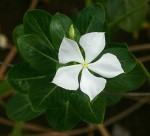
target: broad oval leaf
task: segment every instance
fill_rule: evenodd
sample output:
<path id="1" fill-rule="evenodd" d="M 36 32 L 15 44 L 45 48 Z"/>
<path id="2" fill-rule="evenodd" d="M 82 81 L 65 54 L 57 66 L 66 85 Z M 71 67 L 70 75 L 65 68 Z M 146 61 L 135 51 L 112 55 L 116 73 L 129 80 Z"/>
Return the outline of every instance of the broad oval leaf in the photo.
<path id="1" fill-rule="evenodd" d="M 7 114 L 10 119 L 18 121 L 25 120 L 29 120 L 34 118 L 42 114 L 41 112 L 33 112 L 30 105 L 29 101 L 28 96 L 20 93 L 14 93 L 16 94 L 12 94 L 14 95 L 9 99 L 7 107 Z"/>
<path id="2" fill-rule="evenodd" d="M 144 82 L 146 78 L 146 75 L 142 67 L 141 68 L 141 64 L 137 63 L 133 70 L 128 73 L 125 73 L 120 75 L 116 77 L 111 79 L 107 79 L 107 82 L 105 90 L 107 91 L 114 92 L 116 91 L 117 92 L 131 91 L 136 89 L 141 86 Z"/>
<path id="3" fill-rule="evenodd" d="M 78 14 L 76 18 L 75 23 L 78 29 L 82 35 L 86 33 L 93 32 L 99 32 L 104 31 L 104 26 L 105 28 L 104 24 L 105 20 L 105 12 L 101 4 L 94 4 L 84 9 Z"/>
<path id="4" fill-rule="evenodd" d="M 60 130 L 64 130 L 62 131 L 72 129 L 79 121 L 79 119 L 70 102 L 68 101 L 64 102 L 62 101 L 58 107 L 56 106 L 55 108 L 51 108 L 47 110 L 47 118 L 49 123 L 52 127 L 57 129 Z"/>
<path id="5" fill-rule="evenodd" d="M 125 92 L 135 90 L 141 86 L 144 82 L 146 78 L 146 74 L 144 72 L 142 67 L 140 63 L 138 63 L 132 71 L 126 74 L 123 74 L 117 77 L 112 79 L 108 79 L 107 82 L 108 80 L 104 93 L 106 97 L 106 100 L 107 106 L 111 106 L 115 104 L 120 101 L 120 99 L 123 97 L 118 93 Z"/>
<path id="6" fill-rule="evenodd" d="M 64 37 L 70 38 L 69 35 L 69 33 L 71 25 L 73 25 L 74 31 L 74 40 L 78 42 L 79 40 L 80 34 L 76 27 L 73 24 L 73 23 L 70 18 L 62 14 L 56 13 L 58 14 L 55 14 L 52 18 L 50 26 L 50 31 L 52 42 L 56 49 L 59 49 L 61 43 Z"/>
<path id="7" fill-rule="evenodd" d="M 56 70 L 56 65 L 58 61 L 57 62 L 57 57 L 54 51 L 50 49 L 47 42 L 40 36 L 30 34 L 22 36 L 18 40 L 18 45 L 19 51 L 23 57 L 32 67 L 36 69 L 42 73 L 49 74 L 54 71 Z"/>
<path id="8" fill-rule="evenodd" d="M 32 83 L 33 82 L 35 82 L 33 81 L 37 79 L 41 79 L 47 76 L 44 76 L 46 75 L 40 73 L 34 69 L 32 68 L 31 67 L 28 63 L 21 63 L 23 64 L 19 64 L 15 66 L 9 71 L 7 75 L 7 79 L 12 86 L 16 89 L 16 91 L 23 93 L 28 93 L 28 91 Z"/>
<path id="9" fill-rule="evenodd" d="M 118 25 L 123 29 L 129 32 L 133 32 L 138 31 L 141 27 L 142 24 L 145 20 L 147 12 L 147 4 L 148 0 L 119 0 L 115 1 L 111 0 L 108 0 L 107 4 L 107 8 L 108 12 L 109 15 L 112 20 L 112 21 L 110 25 L 112 27 L 114 27 L 114 25 Z"/>
<path id="10" fill-rule="evenodd" d="M 49 77 L 45 77 L 47 78 L 35 80 L 31 87 L 30 88 L 29 93 L 29 97 L 31 105 L 35 112 L 36 111 L 43 111 L 49 108 L 54 108 L 59 105 L 62 103 L 60 102 L 66 101 L 68 100 L 71 94 L 71 92 L 69 91 L 67 91 L 51 83 L 51 80 L 50 82 Z"/>
<path id="11" fill-rule="evenodd" d="M 111 53 L 115 55 L 119 60 L 123 69 L 124 69 L 125 73 L 127 73 L 131 71 L 136 65 L 136 61 L 137 61 L 136 59 L 130 51 L 126 48 L 126 44 L 110 43 L 108 44 L 107 44 L 105 49 L 104 50 L 100 55 L 102 55 L 106 53 Z"/>
<path id="12" fill-rule="evenodd" d="M 102 122 L 104 118 L 105 108 L 105 96 L 101 93 L 93 100 L 90 102 L 89 103 L 89 99 L 87 95 L 82 93 L 81 91 L 77 91 L 71 98 L 70 100 L 74 108 L 81 120 L 82 120 L 89 123 L 98 124 Z"/>
<path id="13" fill-rule="evenodd" d="M 105 94 L 106 100 L 106 105 L 107 107 L 112 106 L 118 103 L 122 98 L 122 96 L 115 94 L 117 95 L 111 95 Z"/>
<path id="14" fill-rule="evenodd" d="M 24 35 L 24 25 L 22 24 L 18 26 L 14 29 L 13 34 L 13 40 L 15 44 L 15 45 L 18 49 L 18 47 L 17 39 L 20 37 Z"/>
<path id="15" fill-rule="evenodd" d="M 50 39 L 50 31 L 49 29 L 51 20 L 51 16 L 48 12 L 41 10 L 37 9 L 39 10 L 36 9 L 35 10 L 27 11 L 24 16 L 23 22 L 24 24 L 24 28 L 25 34 L 35 34 L 40 35 L 43 39 L 49 43 L 49 47 L 52 49 L 54 49 L 54 48 L 50 41 L 51 37 Z"/>

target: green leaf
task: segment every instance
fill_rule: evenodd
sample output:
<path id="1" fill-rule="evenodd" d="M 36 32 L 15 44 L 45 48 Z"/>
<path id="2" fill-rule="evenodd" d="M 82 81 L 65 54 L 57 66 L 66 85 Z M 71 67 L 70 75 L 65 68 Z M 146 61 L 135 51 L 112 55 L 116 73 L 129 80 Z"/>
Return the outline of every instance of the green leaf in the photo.
<path id="1" fill-rule="evenodd" d="M 56 13 L 58 14 L 55 14 L 52 18 L 50 26 L 50 30 L 52 42 L 56 49 L 59 49 L 61 43 L 64 37 L 70 38 L 72 37 L 69 37 L 69 33 L 71 25 L 73 25 L 75 33 L 74 31 L 74 35 L 75 34 L 74 40 L 78 42 L 79 40 L 80 35 L 78 30 L 77 29 L 73 24 L 73 23 L 70 18 L 62 14 Z"/>
<path id="2" fill-rule="evenodd" d="M 11 85 L 6 81 L 8 80 L 3 80 L 5 81 L 1 81 L 0 84 L 0 96 L 2 96 L 8 93 L 9 92 L 13 89 Z"/>
<path id="3" fill-rule="evenodd" d="M 57 58 L 54 52 L 48 47 L 48 43 L 40 36 L 28 34 L 23 36 L 18 39 L 18 44 L 19 50 L 24 59 L 34 68 L 43 73 L 49 74 L 50 73 L 56 70 L 56 64 L 58 61 L 56 60 Z"/>
<path id="4" fill-rule="evenodd" d="M 62 101 L 58 106 L 47 110 L 47 118 L 49 122 L 50 125 L 54 128 L 61 130 L 64 130 L 62 131 L 72 129 L 79 121 L 79 119 L 70 102 L 68 101 L 64 102 Z"/>
<path id="5" fill-rule="evenodd" d="M 13 34 L 13 40 L 15 44 L 15 45 L 18 49 L 18 46 L 17 39 L 22 36 L 24 35 L 24 28 L 23 24 L 22 24 L 18 26 L 14 29 Z"/>
<path id="6" fill-rule="evenodd" d="M 148 81 L 149 83 L 150 81 L 150 74 L 148 70 L 142 63 L 142 62 L 139 61 L 140 64 L 146 76 L 146 78 Z"/>
<path id="7" fill-rule="evenodd" d="M 36 111 L 43 111 L 49 108 L 54 108 L 59 105 L 60 105 L 61 102 L 66 101 L 68 100 L 71 93 L 70 91 L 67 91 L 51 83 L 51 80 L 50 82 L 49 77 L 45 77 L 44 79 L 39 79 L 35 80 L 31 87 L 30 86 L 29 95 L 30 102 L 32 106 L 32 108 Z"/>
<path id="8" fill-rule="evenodd" d="M 133 32 L 138 31 L 141 27 L 142 24 L 145 20 L 147 12 L 147 0 L 118 0 L 116 1 L 108 0 L 107 5 L 107 7 L 108 13 L 110 17 L 113 21 L 110 23 L 110 27 L 114 27 L 114 26 L 118 25 L 123 29 L 129 32 Z"/>
<path id="9" fill-rule="evenodd" d="M 104 50 L 100 55 L 102 55 L 106 53 L 111 53 L 115 55 L 116 55 L 120 62 L 123 69 L 124 69 L 125 73 L 127 73 L 131 71 L 136 65 L 136 59 L 129 51 L 126 47 L 126 44 L 110 43 L 108 44 L 107 44 L 105 49 Z"/>
<path id="10" fill-rule="evenodd" d="M 137 63 L 137 64 L 134 69 L 130 72 L 126 74 L 126 73 L 120 75 L 116 77 L 111 79 L 107 79 L 107 84 L 105 89 L 106 91 L 115 92 L 121 92 L 130 91 L 134 90 L 138 88 L 145 82 L 146 76 L 145 72 L 144 72 L 142 67 L 141 64 Z"/>
<path id="11" fill-rule="evenodd" d="M 52 44 L 51 45 L 50 36 L 50 31 L 49 29 L 51 20 L 51 16 L 48 12 L 40 10 L 36 10 L 38 9 L 35 10 L 27 11 L 24 16 L 23 23 L 24 21 L 24 26 L 25 34 L 36 34 L 41 36 L 43 40 L 47 41 L 47 44 L 48 42 L 50 48 L 53 50 L 54 50 L 54 48 Z"/>
<path id="12" fill-rule="evenodd" d="M 28 96 L 20 93 L 16 93 L 9 99 L 7 107 L 7 115 L 10 119 L 18 121 L 27 120 L 33 119 L 34 118 L 40 115 L 42 113 L 38 112 L 33 112 L 30 105 L 29 101 Z"/>
<path id="13" fill-rule="evenodd" d="M 121 100 L 122 96 L 118 95 L 105 94 L 106 100 L 106 105 L 108 106 L 112 106 L 116 104 Z"/>
<path id="14" fill-rule="evenodd" d="M 136 65 L 132 71 L 126 74 L 122 74 L 116 77 L 111 79 L 107 79 L 107 82 L 104 93 L 105 93 L 107 106 L 111 106 L 115 104 L 121 100 L 122 96 L 118 94 L 117 96 L 117 92 L 118 93 L 130 91 L 135 90 L 141 86 L 145 81 L 146 77 L 146 75 L 143 69 L 141 64 L 140 63 L 136 64 Z"/>
<path id="15" fill-rule="evenodd" d="M 102 122 L 104 118 L 105 108 L 105 98 L 103 94 L 102 93 L 98 95 L 95 99 L 90 102 L 89 103 L 89 99 L 88 96 L 84 94 L 81 91 L 77 91 L 71 98 L 70 100 L 74 108 L 78 115 L 82 120 L 87 122 L 89 123 L 98 124 Z"/>
<path id="16" fill-rule="evenodd" d="M 94 4 L 84 9 L 80 12 L 76 18 L 75 23 L 78 29 L 82 35 L 86 33 L 93 32 L 99 32 L 104 31 L 105 14 L 105 12 L 101 4 Z"/>
<path id="17" fill-rule="evenodd" d="M 15 66 L 8 72 L 7 77 L 8 82 L 17 90 L 15 91 L 18 91 L 22 93 L 28 93 L 28 91 L 32 83 L 33 81 L 34 83 L 34 80 L 38 79 L 42 79 L 47 76 L 45 76 L 45 75 L 38 72 L 35 69 L 31 68 L 31 66 L 27 63 L 22 63 L 24 64 L 19 64 Z"/>

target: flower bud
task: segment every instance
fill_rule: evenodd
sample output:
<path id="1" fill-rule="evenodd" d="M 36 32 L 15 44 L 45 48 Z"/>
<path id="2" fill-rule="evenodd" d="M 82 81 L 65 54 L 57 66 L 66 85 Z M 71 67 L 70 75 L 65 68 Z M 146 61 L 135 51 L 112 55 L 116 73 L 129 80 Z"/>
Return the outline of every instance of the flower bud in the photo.
<path id="1" fill-rule="evenodd" d="M 74 40 L 75 36 L 74 28 L 72 24 L 70 27 L 69 34 L 70 39 Z"/>

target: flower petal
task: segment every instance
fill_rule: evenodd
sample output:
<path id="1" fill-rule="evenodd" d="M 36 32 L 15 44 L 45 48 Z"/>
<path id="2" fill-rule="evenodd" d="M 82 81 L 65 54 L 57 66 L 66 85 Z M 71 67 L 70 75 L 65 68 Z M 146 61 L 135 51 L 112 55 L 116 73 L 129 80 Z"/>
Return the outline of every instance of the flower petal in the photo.
<path id="1" fill-rule="evenodd" d="M 92 62 L 97 56 L 101 53 L 105 46 L 105 33 L 103 32 L 91 32 L 93 33 L 88 33 L 82 36 L 81 36 L 80 40 L 80 44 L 83 49 L 84 49 L 85 53 L 85 61 L 88 63 Z"/>
<path id="2" fill-rule="evenodd" d="M 79 87 L 78 76 L 82 68 L 82 66 L 80 65 L 73 65 L 71 66 L 66 66 L 58 69 L 54 78 L 52 82 L 52 83 L 56 84 L 56 85 L 61 87 L 65 89 L 72 90 L 77 90 Z"/>
<path id="3" fill-rule="evenodd" d="M 83 57 L 80 51 L 79 47 L 76 42 L 67 38 L 63 38 L 63 40 L 60 46 L 59 53 L 59 62 L 63 64 L 70 62 L 76 61 L 75 62 L 83 63 L 84 61 Z"/>
<path id="4" fill-rule="evenodd" d="M 92 71 L 104 77 L 108 78 L 112 78 L 118 76 L 120 74 L 124 73 L 124 69 L 123 71 L 121 64 L 116 56 L 110 53 L 107 53 L 105 54 L 97 61 L 88 65 L 88 68 Z"/>
<path id="5" fill-rule="evenodd" d="M 81 91 L 88 95 L 90 98 L 90 100 L 92 100 L 105 88 L 106 80 L 104 78 L 98 77 L 95 76 L 91 74 L 87 68 L 84 68 L 82 71 L 80 86 Z"/>

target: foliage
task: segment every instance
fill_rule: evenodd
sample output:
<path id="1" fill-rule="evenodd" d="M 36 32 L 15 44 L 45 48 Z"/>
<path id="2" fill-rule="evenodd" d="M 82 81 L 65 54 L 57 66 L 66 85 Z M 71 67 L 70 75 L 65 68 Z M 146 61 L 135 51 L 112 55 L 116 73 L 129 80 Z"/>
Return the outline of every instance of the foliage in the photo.
<path id="1" fill-rule="evenodd" d="M 26 12 L 23 20 L 23 25 L 16 28 L 13 34 L 14 41 L 18 50 L 24 61 L 24 62 L 15 66 L 8 72 L 7 77 L 8 82 L 16 89 L 17 93 L 14 94 L 8 103 L 7 111 L 8 117 L 14 120 L 29 120 L 40 115 L 45 113 L 48 121 L 51 126 L 57 129 L 62 130 L 67 130 L 72 128 L 81 120 L 90 123 L 98 124 L 102 122 L 104 118 L 105 108 L 106 104 L 110 105 L 117 102 L 120 98 L 116 97 L 110 96 L 109 91 L 114 93 L 130 91 L 135 89 L 141 85 L 145 80 L 146 76 L 142 67 L 140 63 L 138 63 L 136 59 L 129 51 L 125 44 L 111 43 L 107 43 L 105 48 L 101 55 L 108 52 L 116 55 L 121 63 L 125 73 L 118 76 L 112 79 L 108 79 L 108 82 L 104 91 L 97 96 L 94 100 L 90 102 L 88 96 L 83 93 L 79 90 L 75 91 L 67 91 L 51 83 L 56 71 L 58 65 L 58 50 L 63 37 L 69 38 L 69 31 L 72 24 L 73 24 L 75 31 L 75 41 L 78 42 L 81 35 L 90 32 L 95 32 L 108 31 L 105 18 L 105 13 L 104 9 L 101 4 L 94 4 L 82 10 L 76 17 L 74 22 L 68 17 L 62 14 L 57 13 L 53 16 L 46 12 L 41 10 L 34 10 Z M 123 26 L 127 22 L 123 21 L 120 25 L 125 29 L 129 30 L 131 26 Z M 111 1 L 108 1 L 108 6 L 111 5 Z M 113 10 L 109 12 L 113 14 Z M 129 17 L 135 16 L 135 15 L 135 14 Z"/>

